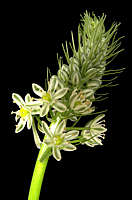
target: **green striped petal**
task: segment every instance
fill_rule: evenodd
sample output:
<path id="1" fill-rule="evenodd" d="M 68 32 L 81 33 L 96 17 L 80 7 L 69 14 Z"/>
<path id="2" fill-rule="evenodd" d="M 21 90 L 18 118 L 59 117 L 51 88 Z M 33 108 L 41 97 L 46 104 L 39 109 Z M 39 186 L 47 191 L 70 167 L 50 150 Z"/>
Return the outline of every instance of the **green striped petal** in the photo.
<path id="1" fill-rule="evenodd" d="M 28 103 L 32 101 L 32 99 L 29 93 L 25 96 L 25 103 Z"/>
<path id="2" fill-rule="evenodd" d="M 40 97 L 42 97 L 45 93 L 45 92 L 42 87 L 37 84 L 33 83 L 32 86 L 33 92 Z"/>
<path id="3" fill-rule="evenodd" d="M 61 134 L 61 132 L 62 134 L 66 126 L 66 121 L 64 120 L 62 121 L 61 121 L 57 127 L 56 126 L 55 133 L 53 134 L 57 135 Z"/>
<path id="4" fill-rule="evenodd" d="M 66 151 L 72 151 L 76 150 L 76 146 L 69 143 L 65 143 L 63 147 L 63 150 Z"/>
<path id="5" fill-rule="evenodd" d="M 56 77 L 55 75 L 51 77 L 48 89 L 49 91 L 53 92 L 57 89 L 58 83 L 57 75 Z"/>
<path id="6" fill-rule="evenodd" d="M 53 100 L 54 98 L 56 100 L 61 98 L 67 93 L 68 89 L 69 88 L 61 88 L 63 89 L 59 89 L 53 96 Z"/>
<path id="7" fill-rule="evenodd" d="M 55 146 L 52 148 L 53 157 L 58 161 L 62 160 L 61 159 L 61 154 L 59 149 Z"/>
<path id="8" fill-rule="evenodd" d="M 49 104 L 46 103 L 45 102 L 40 110 L 40 117 L 44 117 L 46 114 L 47 116 L 47 114 L 49 111 Z"/>
<path id="9" fill-rule="evenodd" d="M 16 125 L 15 133 L 17 133 L 21 132 L 24 128 L 26 124 L 26 120 L 20 119 L 19 123 Z"/>
<path id="10" fill-rule="evenodd" d="M 59 112 L 65 112 L 67 108 L 64 104 L 59 101 L 57 101 L 53 104 L 53 108 Z"/>
<path id="11" fill-rule="evenodd" d="M 77 136 L 78 138 L 79 133 L 80 132 L 76 130 L 72 130 L 70 131 L 69 131 L 65 133 L 64 132 L 64 136 L 65 140 L 71 140 L 76 138 Z"/>
<path id="12" fill-rule="evenodd" d="M 31 114 L 29 114 L 27 122 L 27 129 L 30 129 L 32 125 L 32 118 Z"/>
<path id="13" fill-rule="evenodd" d="M 105 117 L 105 114 L 101 114 L 97 116 L 92 122 L 92 124 L 99 123 L 100 120 Z"/>
<path id="14" fill-rule="evenodd" d="M 15 103 L 19 106 L 24 106 L 25 103 L 21 96 L 15 93 L 13 93 L 12 96 L 12 98 L 14 102 Z"/>
<path id="15" fill-rule="evenodd" d="M 49 128 L 49 127 L 46 122 L 42 121 L 42 127 L 43 131 L 47 136 L 51 138 L 52 137 L 52 133 Z"/>

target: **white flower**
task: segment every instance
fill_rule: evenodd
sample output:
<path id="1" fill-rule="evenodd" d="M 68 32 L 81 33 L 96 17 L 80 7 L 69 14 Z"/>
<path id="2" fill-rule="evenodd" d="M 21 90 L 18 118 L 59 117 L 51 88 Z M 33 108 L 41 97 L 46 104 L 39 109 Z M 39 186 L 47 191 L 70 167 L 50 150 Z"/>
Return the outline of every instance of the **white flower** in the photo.
<path id="1" fill-rule="evenodd" d="M 59 99 L 63 97 L 67 92 L 68 88 L 62 88 L 58 90 L 57 91 L 58 82 L 57 78 L 54 76 L 52 76 L 50 80 L 48 90 L 47 92 L 43 90 L 44 89 L 37 84 L 32 84 L 32 86 L 34 93 L 38 95 L 38 96 L 42 98 L 38 100 L 41 102 L 42 106 L 40 111 L 40 115 L 41 117 L 45 116 L 48 112 L 50 108 L 51 105 L 55 110 L 56 110 L 60 112 L 64 112 L 67 108 L 66 105 L 63 104 Z"/>
<path id="2" fill-rule="evenodd" d="M 66 121 L 64 120 L 59 123 L 59 124 L 55 129 L 54 131 L 51 130 L 46 123 L 47 122 L 42 121 L 41 127 L 39 127 L 40 131 L 46 134 L 46 140 L 45 138 L 44 142 L 48 147 L 52 149 L 52 153 L 54 158 L 58 161 L 62 160 L 61 159 L 61 155 L 60 150 L 71 151 L 72 151 L 76 150 L 76 146 L 71 144 L 71 142 L 70 141 L 74 139 L 79 135 L 79 131 L 75 130 L 69 131 L 64 133 L 66 125 Z M 44 152 L 42 152 L 40 156 L 40 161 L 42 156 L 43 157 L 44 157 L 43 154 L 45 153 L 45 149 Z"/>
<path id="3" fill-rule="evenodd" d="M 31 128 L 33 119 L 32 120 L 32 115 L 35 115 L 40 113 L 40 108 L 38 104 L 38 103 L 33 102 L 34 106 L 32 107 L 28 107 L 27 104 L 32 102 L 32 99 L 30 95 L 31 94 L 27 94 L 25 97 L 25 103 L 21 96 L 15 93 L 13 93 L 12 96 L 14 103 L 15 103 L 19 106 L 19 110 L 15 112 L 11 112 L 15 114 L 16 114 L 15 121 L 16 119 L 16 123 L 17 122 L 19 118 L 19 121 L 17 125 L 16 124 L 16 128 L 15 132 L 17 133 L 23 130 L 27 122 L 27 128 L 29 129 Z"/>
<path id="4" fill-rule="evenodd" d="M 70 104 L 70 108 L 74 111 L 74 113 L 82 115 L 86 115 L 94 111 L 94 107 L 91 107 L 92 103 L 90 100 L 90 98 L 93 94 L 93 90 L 91 89 L 84 89 L 79 92 L 78 92 L 76 88 L 72 93 L 69 100 Z"/>
<path id="5" fill-rule="evenodd" d="M 90 128 L 88 129 L 90 130 L 83 130 L 81 134 L 83 137 L 85 141 L 84 143 L 89 146 L 92 147 L 96 146 L 97 145 L 102 145 L 102 143 L 101 139 L 104 139 L 105 135 L 104 133 L 108 130 L 105 128 L 105 124 L 101 123 L 105 121 L 104 120 L 100 121 L 103 117 L 104 119 L 104 116 L 106 115 L 102 114 L 98 116 L 93 120 L 92 120 L 86 124 L 86 127 Z"/>

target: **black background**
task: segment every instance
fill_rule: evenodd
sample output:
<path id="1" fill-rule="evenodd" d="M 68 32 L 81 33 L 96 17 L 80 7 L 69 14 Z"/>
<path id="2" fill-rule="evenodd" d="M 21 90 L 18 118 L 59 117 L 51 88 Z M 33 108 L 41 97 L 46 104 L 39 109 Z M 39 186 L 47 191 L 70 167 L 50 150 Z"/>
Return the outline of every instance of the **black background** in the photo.
<path id="1" fill-rule="evenodd" d="M 27 199 L 31 179 L 38 152 L 33 140 L 32 131 L 25 130 L 19 134 L 14 134 L 15 126 L 14 116 L 10 115 L 11 111 L 18 109 L 12 102 L 11 94 L 14 92 L 19 93 L 23 98 L 28 92 L 33 95 L 31 87 L 33 82 L 43 86 L 46 75 L 46 67 L 48 66 L 55 75 L 57 71 L 57 62 L 56 53 L 63 55 L 61 45 L 66 40 L 71 41 L 70 32 L 72 29 L 76 38 L 77 32 L 77 27 L 80 20 L 80 14 L 83 14 L 86 10 L 90 11 L 94 11 L 96 15 L 101 15 L 103 12 L 108 15 L 105 24 L 108 29 L 113 21 L 121 22 L 122 24 L 119 29 L 119 36 L 124 35 L 127 37 L 122 41 L 122 48 L 125 48 L 125 51 L 119 55 L 113 63 L 113 66 L 128 67 L 128 33 L 129 29 L 128 24 L 128 19 L 130 15 L 129 4 L 125 5 L 121 4 L 117 6 L 90 6 L 88 2 L 86 6 L 81 6 L 81 1 L 72 5 L 61 2 L 57 5 L 44 6 L 34 4 L 28 5 L 24 4 L 18 5 L 10 5 L 2 18 L 6 21 L 5 26 L 4 43 L 6 58 L 4 62 L 5 66 L 5 74 L 8 75 L 7 85 L 8 93 L 8 113 L 7 111 L 8 124 L 6 150 L 5 157 L 7 162 L 6 167 L 7 180 L 6 185 L 10 194 L 10 199 Z M 53 196 L 58 199 L 66 198 L 70 199 L 79 197 L 88 199 L 98 197 L 99 199 L 103 197 L 107 198 L 109 196 L 114 197 L 119 194 L 123 194 L 127 176 L 126 171 L 129 164 L 129 156 L 127 145 L 130 133 L 128 127 L 129 121 L 128 117 L 130 98 L 128 90 L 131 91 L 131 87 L 129 79 L 130 69 L 127 68 L 118 80 L 119 86 L 109 89 L 110 94 L 108 100 L 100 103 L 100 108 L 108 109 L 106 116 L 106 124 L 108 129 L 103 146 L 92 148 L 85 146 L 79 147 L 77 151 L 73 152 L 62 152 L 62 160 L 58 162 L 51 158 L 48 164 L 41 193 L 41 199 L 47 198 L 51 199 Z"/>

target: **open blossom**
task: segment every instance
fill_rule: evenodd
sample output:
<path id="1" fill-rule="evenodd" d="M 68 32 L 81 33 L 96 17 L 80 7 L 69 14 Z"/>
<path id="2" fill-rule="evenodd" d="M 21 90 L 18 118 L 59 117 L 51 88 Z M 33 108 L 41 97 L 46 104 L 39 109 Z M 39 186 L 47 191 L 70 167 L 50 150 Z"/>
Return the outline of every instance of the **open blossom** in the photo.
<path id="1" fill-rule="evenodd" d="M 30 94 L 27 94 L 25 97 L 25 102 L 21 96 L 15 93 L 13 93 L 12 96 L 14 103 L 15 103 L 19 106 L 19 110 L 15 112 L 12 112 L 12 114 L 16 114 L 15 118 L 16 122 L 19 120 L 18 125 L 17 123 L 15 132 L 17 133 L 23 130 L 27 122 L 27 128 L 29 129 L 31 128 L 33 119 L 32 120 L 32 115 L 35 115 L 40 113 L 40 109 L 39 105 L 32 103 L 35 105 L 32 107 L 28 107 L 27 104 L 32 102 L 32 98 L 31 98 Z"/>
<path id="2" fill-rule="evenodd" d="M 46 134 L 46 140 L 45 138 L 44 142 L 48 147 L 52 149 L 52 153 L 54 158 L 58 161 L 62 160 L 61 159 L 61 154 L 60 150 L 68 151 L 72 151 L 76 150 L 76 146 L 72 144 L 71 145 L 71 140 L 75 139 L 79 134 L 79 131 L 75 130 L 70 130 L 72 131 L 65 132 L 66 125 L 66 121 L 64 120 L 59 123 L 59 124 L 55 129 L 53 132 L 48 126 L 46 122 L 42 121 L 41 127 L 39 127 L 40 131 Z M 40 157 L 42 156 L 43 158 L 43 150 L 42 153 Z"/>
<path id="3" fill-rule="evenodd" d="M 105 128 L 105 124 L 101 122 L 104 122 L 104 120 L 100 121 L 103 117 L 104 119 L 104 116 L 106 115 L 102 114 L 98 116 L 94 119 L 87 123 L 85 127 L 87 127 L 90 129 L 88 130 L 83 130 L 81 134 L 83 137 L 85 142 L 84 143 L 89 146 L 92 147 L 96 146 L 97 145 L 102 145 L 102 143 L 101 139 L 104 139 L 105 135 L 104 133 L 108 130 Z"/>
<path id="4" fill-rule="evenodd" d="M 41 102 L 42 106 L 41 105 L 40 115 L 41 117 L 45 116 L 48 112 L 50 108 L 51 105 L 55 110 L 57 110 L 59 112 L 63 112 L 67 109 L 66 105 L 63 104 L 59 99 L 61 98 L 67 93 L 68 89 L 69 88 L 62 88 L 58 90 L 57 89 L 58 84 L 58 80 L 57 80 L 54 75 L 53 77 L 51 77 L 49 84 L 48 91 L 43 90 L 43 88 L 38 85 L 33 83 L 32 86 L 34 93 L 40 97 L 42 97 L 38 100 Z"/>

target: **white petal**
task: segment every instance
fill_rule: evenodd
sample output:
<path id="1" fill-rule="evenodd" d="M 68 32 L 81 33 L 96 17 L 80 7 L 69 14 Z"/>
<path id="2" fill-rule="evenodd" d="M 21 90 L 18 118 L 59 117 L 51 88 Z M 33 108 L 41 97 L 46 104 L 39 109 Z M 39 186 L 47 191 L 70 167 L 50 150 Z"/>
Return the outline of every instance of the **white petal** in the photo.
<path id="1" fill-rule="evenodd" d="M 93 96 L 94 91 L 91 89 L 84 89 L 83 91 L 82 89 L 82 93 L 86 96 L 84 97 L 87 98 L 91 96 L 92 94 Z"/>
<path id="2" fill-rule="evenodd" d="M 56 128 L 55 131 L 54 135 L 55 133 L 55 135 L 63 133 L 64 130 L 66 126 L 66 121 L 64 119 L 63 122 L 62 120 Z"/>
<path id="3" fill-rule="evenodd" d="M 53 104 L 53 108 L 59 112 L 65 112 L 67 108 L 64 104 L 59 101 L 57 101 Z"/>
<path id="4" fill-rule="evenodd" d="M 42 97 L 45 93 L 45 92 L 42 87 L 37 84 L 33 83 L 32 86 L 32 90 L 33 88 L 34 93 L 40 97 Z"/>
<path id="5" fill-rule="evenodd" d="M 98 80 L 90 80 L 92 81 L 88 81 L 87 86 L 87 87 L 92 88 L 98 88 L 100 86 L 101 82 Z"/>
<path id="6" fill-rule="evenodd" d="M 80 112 L 80 114 L 85 115 L 87 115 L 95 111 L 95 107 L 90 107 L 92 108 L 87 108 L 89 109 L 84 111 L 86 112 Z"/>
<path id="7" fill-rule="evenodd" d="M 47 136 L 52 137 L 52 133 L 49 128 L 49 127 L 46 122 L 42 121 L 42 127 L 43 131 Z"/>
<path id="8" fill-rule="evenodd" d="M 32 125 L 32 118 L 31 114 L 30 114 L 27 121 L 27 129 L 30 129 Z"/>
<path id="9" fill-rule="evenodd" d="M 55 75 L 51 77 L 48 90 L 52 92 L 53 92 L 57 89 L 58 83 L 57 75 L 56 77 Z"/>
<path id="10" fill-rule="evenodd" d="M 95 134 L 103 133 L 107 131 L 107 129 L 105 127 L 101 126 L 97 127 L 91 129 L 95 132 Z"/>
<path id="11" fill-rule="evenodd" d="M 69 143 L 65 143 L 63 147 L 63 150 L 68 151 L 72 151 L 76 150 L 76 146 Z"/>
<path id="12" fill-rule="evenodd" d="M 78 105 L 74 108 L 75 111 L 82 112 L 86 110 L 87 106 L 88 105 L 82 104 Z"/>
<path id="13" fill-rule="evenodd" d="M 37 107 L 33 107 L 31 113 L 33 115 L 41 114 L 40 113 L 40 107 L 36 106 Z"/>
<path id="14" fill-rule="evenodd" d="M 99 115 L 93 120 L 93 124 L 94 124 L 98 122 L 103 118 L 105 117 L 105 114 L 101 114 Z"/>
<path id="15" fill-rule="evenodd" d="M 53 157 L 58 161 L 62 160 L 61 159 L 61 155 L 60 150 L 56 147 L 54 146 L 52 149 Z"/>
<path id="16" fill-rule="evenodd" d="M 49 105 L 46 103 L 45 102 L 40 110 L 40 117 L 44 117 L 46 114 L 47 116 L 47 114 L 49 111 Z"/>
<path id="17" fill-rule="evenodd" d="M 28 103 L 32 100 L 32 99 L 29 93 L 25 96 L 25 102 Z"/>
<path id="18" fill-rule="evenodd" d="M 14 102 L 15 103 L 19 106 L 24 106 L 25 103 L 21 96 L 15 93 L 13 93 L 12 96 L 12 98 Z"/>
<path id="19" fill-rule="evenodd" d="M 70 130 L 72 131 L 69 131 L 65 133 L 64 132 L 64 137 L 66 140 L 70 140 L 74 139 L 79 135 L 79 131 L 75 130 Z"/>
<path id="20" fill-rule="evenodd" d="M 20 119 L 20 120 L 17 126 L 16 127 L 15 133 L 17 133 L 21 132 L 24 128 L 26 124 L 26 120 Z"/>
<path id="21" fill-rule="evenodd" d="M 59 89 L 53 96 L 54 99 L 59 99 L 63 97 L 67 92 L 68 90 L 68 88 L 61 88 L 63 89 Z"/>
<path id="22" fill-rule="evenodd" d="M 75 93 L 73 93 L 70 97 L 70 107 L 73 109 L 75 105 L 75 103 L 76 103 L 78 99 L 78 95 Z"/>
<path id="23" fill-rule="evenodd" d="M 31 101 L 25 104 L 27 105 L 25 106 L 29 106 L 30 107 L 42 105 L 44 103 L 40 100 L 36 100 L 38 101 Z"/>

